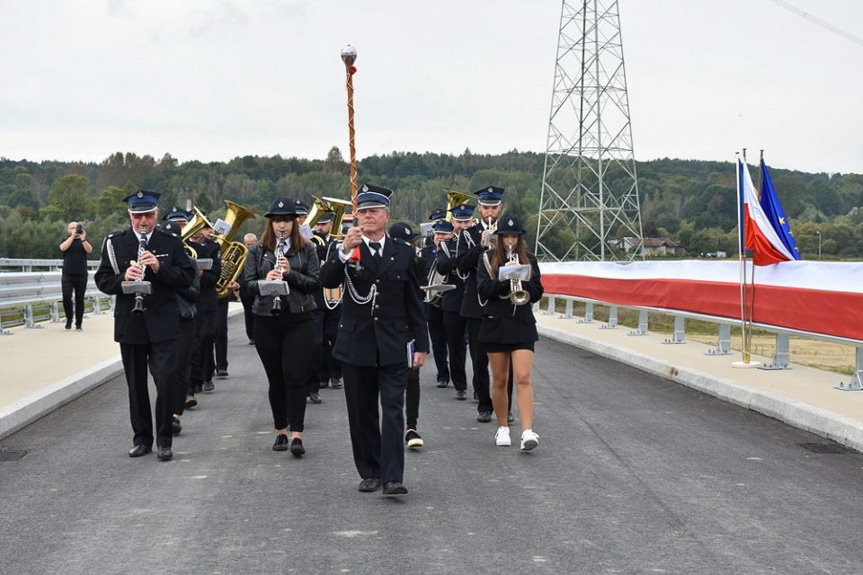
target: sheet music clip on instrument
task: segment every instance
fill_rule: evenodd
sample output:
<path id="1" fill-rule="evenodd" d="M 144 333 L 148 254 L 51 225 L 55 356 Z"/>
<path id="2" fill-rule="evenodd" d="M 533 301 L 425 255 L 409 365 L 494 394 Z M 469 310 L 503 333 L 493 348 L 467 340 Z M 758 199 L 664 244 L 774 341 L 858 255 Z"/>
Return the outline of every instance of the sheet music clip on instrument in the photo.
<path id="1" fill-rule="evenodd" d="M 148 295 L 152 293 L 152 284 L 148 281 L 123 281 L 121 284 L 121 289 L 124 294 L 139 294 Z"/>
<path id="2" fill-rule="evenodd" d="M 500 266 L 498 276 L 499 281 L 517 280 L 526 281 L 530 281 L 530 274 L 531 266 L 528 264 L 517 264 L 519 265 L 505 266 Z"/>
<path id="3" fill-rule="evenodd" d="M 290 290 L 287 282 L 282 280 L 259 280 L 258 285 L 259 291 L 261 296 L 268 296 L 272 295 L 279 296 L 285 296 L 289 294 Z"/>
<path id="4" fill-rule="evenodd" d="M 212 269 L 213 265 L 213 258 L 202 258 L 200 259 L 194 260 L 196 263 L 198 269 L 204 270 L 208 270 Z"/>

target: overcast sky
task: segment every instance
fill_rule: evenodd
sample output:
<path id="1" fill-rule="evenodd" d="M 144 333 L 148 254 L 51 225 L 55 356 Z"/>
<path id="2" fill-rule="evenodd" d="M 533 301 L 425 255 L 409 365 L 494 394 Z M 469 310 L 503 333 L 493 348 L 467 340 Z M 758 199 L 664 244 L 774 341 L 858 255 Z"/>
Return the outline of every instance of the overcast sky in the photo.
<path id="1" fill-rule="evenodd" d="M 101 161 L 115 151 L 207 161 L 246 155 L 323 158 L 334 144 L 348 157 L 345 77 L 339 51 L 350 42 L 358 51 L 355 97 L 358 157 L 397 151 L 459 153 L 468 147 L 474 152 L 545 151 L 561 9 L 561 0 L 39 0 L 31 2 L 0 0 L 3 87 L 0 91 L 0 156 L 12 159 Z M 739 148 L 764 149 L 770 166 L 808 171 L 863 173 L 863 47 L 766 0 L 619 0 L 636 160 L 674 158 L 731 161 Z M 863 37 L 863 0 L 787 0 L 791 4 L 857 37 Z"/>

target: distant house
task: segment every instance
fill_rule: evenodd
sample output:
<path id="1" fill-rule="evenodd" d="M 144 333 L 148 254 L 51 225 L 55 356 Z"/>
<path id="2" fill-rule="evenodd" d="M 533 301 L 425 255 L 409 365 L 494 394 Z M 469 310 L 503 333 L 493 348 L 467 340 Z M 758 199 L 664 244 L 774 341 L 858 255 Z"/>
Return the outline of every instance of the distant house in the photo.
<path id="1" fill-rule="evenodd" d="M 643 238 L 643 254 L 646 257 L 671 256 L 685 255 L 686 251 L 685 247 L 671 239 L 666 237 L 659 238 Z M 625 252 L 629 253 L 638 247 L 638 239 L 630 236 L 616 242 L 618 246 L 622 246 Z"/>

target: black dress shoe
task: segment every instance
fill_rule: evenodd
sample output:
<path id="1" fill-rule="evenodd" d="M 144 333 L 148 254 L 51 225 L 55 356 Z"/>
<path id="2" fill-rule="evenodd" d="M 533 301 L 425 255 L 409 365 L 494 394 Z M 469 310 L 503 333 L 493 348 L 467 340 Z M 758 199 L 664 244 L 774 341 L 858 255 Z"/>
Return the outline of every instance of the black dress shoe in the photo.
<path id="1" fill-rule="evenodd" d="M 333 378 L 331 384 L 332 388 L 335 389 L 340 389 L 344 386 L 343 385 L 341 378 Z"/>
<path id="2" fill-rule="evenodd" d="M 301 438 L 292 438 L 290 445 L 290 450 L 291 454 L 295 457 L 300 457 L 306 453 L 303 443 Z"/>
<path id="3" fill-rule="evenodd" d="M 157 459 L 160 461 L 168 461 L 172 459 L 173 455 L 171 448 L 167 447 L 159 446 L 157 449 Z"/>
<path id="4" fill-rule="evenodd" d="M 449 379 L 447 378 L 438 378 L 437 380 L 437 384 L 436 384 L 438 388 L 445 388 L 447 387 L 449 383 Z"/>
<path id="5" fill-rule="evenodd" d="M 71 330 L 72 325 L 72 321 L 71 320 L 67 320 L 65 327 L 66 330 Z"/>
<path id="6" fill-rule="evenodd" d="M 229 375 L 227 370 L 225 369 L 217 369 L 215 373 L 216 376 L 220 378 L 227 378 Z"/>
<path id="7" fill-rule="evenodd" d="M 363 492 L 374 492 L 381 488 L 381 480 L 377 478 L 364 478 L 360 483 L 358 487 L 358 491 Z"/>
<path id="8" fill-rule="evenodd" d="M 316 404 L 320 404 L 322 403 L 322 399 L 319 393 L 315 392 L 308 394 L 308 398 L 310 402 Z"/>
<path id="9" fill-rule="evenodd" d="M 214 384 L 210 381 L 204 381 L 202 385 L 202 391 L 205 392 L 209 393 L 214 391 Z"/>
<path id="10" fill-rule="evenodd" d="M 77 325 L 75 330 L 79 332 L 82 331 L 82 327 L 79 325 Z"/>
<path id="11" fill-rule="evenodd" d="M 328 388 L 330 384 L 329 380 L 327 379 L 325 379 L 325 380 L 321 382 L 319 387 L 322 388 Z"/>
<path id="12" fill-rule="evenodd" d="M 462 401 L 466 400 L 466 391 L 462 390 L 460 390 L 456 392 L 456 399 L 458 400 L 462 400 Z"/>
<path id="13" fill-rule="evenodd" d="M 386 496 L 393 496 L 406 495 L 408 492 L 407 488 L 400 482 L 387 482 L 383 487 L 383 494 Z"/>
<path id="14" fill-rule="evenodd" d="M 273 445 L 272 449 L 275 451 L 286 451 L 288 448 L 288 436 L 284 434 L 277 434 L 276 439 Z"/>
<path id="15" fill-rule="evenodd" d="M 198 403 L 195 397 L 191 395 L 186 397 L 185 404 L 185 408 L 187 409 L 191 409 L 197 406 L 199 404 Z"/>
<path id="16" fill-rule="evenodd" d="M 253 340 L 249 340 L 248 345 L 255 345 L 255 342 Z"/>
<path id="17" fill-rule="evenodd" d="M 480 411 L 477 417 L 477 421 L 483 423 L 487 423 L 491 421 L 491 419 L 492 413 L 488 411 Z"/>
<path id="18" fill-rule="evenodd" d="M 129 457 L 140 457 L 147 454 L 151 452 L 151 447 L 140 444 L 136 444 L 128 453 Z"/>
<path id="19" fill-rule="evenodd" d="M 172 422 L 172 434 L 175 435 L 180 434 L 182 430 L 182 426 L 180 421 L 178 417 L 173 417 Z"/>

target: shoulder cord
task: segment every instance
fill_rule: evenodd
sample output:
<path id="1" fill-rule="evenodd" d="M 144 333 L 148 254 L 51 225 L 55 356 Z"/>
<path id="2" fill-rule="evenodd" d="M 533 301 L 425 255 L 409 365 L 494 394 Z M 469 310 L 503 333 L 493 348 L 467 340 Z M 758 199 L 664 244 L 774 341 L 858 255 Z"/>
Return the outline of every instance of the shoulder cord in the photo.
<path id="1" fill-rule="evenodd" d="M 115 274 L 119 275 L 120 273 L 113 244 L 110 237 L 106 239 L 106 243 L 109 260 L 113 269 Z"/>
<path id="2" fill-rule="evenodd" d="M 361 296 L 354 285 L 350 276 L 348 268 L 350 264 L 350 260 L 345 262 L 344 283 L 346 290 L 350 295 L 352 300 L 359 305 L 365 305 L 371 303 L 370 314 L 374 314 L 374 303 L 376 299 L 377 291 L 377 285 L 373 283 L 370 288 L 369 293 L 365 296 Z"/>
<path id="3" fill-rule="evenodd" d="M 466 243 L 470 244 L 472 241 L 466 231 L 462 229 L 456 237 L 456 257 L 458 257 L 459 245 L 462 233 L 464 233 L 466 238 L 467 238 Z M 460 272 L 456 265 L 453 269 L 457 277 L 461 279 L 462 281 L 466 281 L 470 275 L 469 271 L 465 273 Z M 471 245 L 468 245 L 469 250 Z"/>
<path id="4" fill-rule="evenodd" d="M 490 278 L 493 279 L 491 266 L 488 257 L 488 252 L 483 252 L 482 256 L 482 260 L 485 267 L 488 273 Z M 477 296 L 478 302 L 481 307 L 485 307 L 489 300 L 483 301 L 479 292 L 479 286 L 477 286 Z"/>

